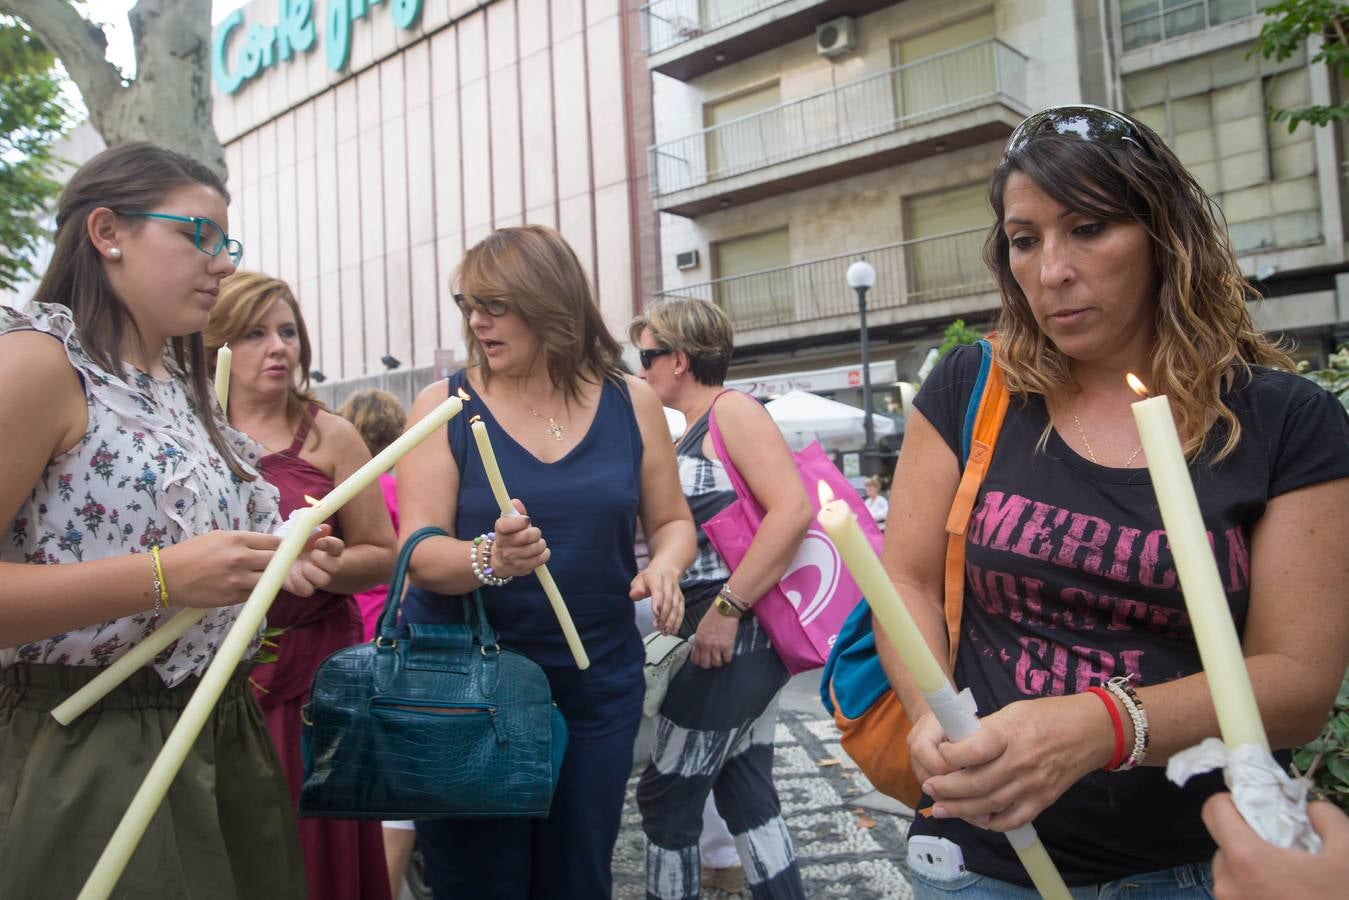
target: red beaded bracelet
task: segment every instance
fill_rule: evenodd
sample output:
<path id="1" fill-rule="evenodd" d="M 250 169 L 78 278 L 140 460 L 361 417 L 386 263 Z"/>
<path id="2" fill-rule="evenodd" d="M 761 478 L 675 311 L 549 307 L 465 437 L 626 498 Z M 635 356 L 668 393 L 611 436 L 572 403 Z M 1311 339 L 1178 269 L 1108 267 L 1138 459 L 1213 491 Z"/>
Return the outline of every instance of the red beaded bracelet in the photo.
<path id="1" fill-rule="evenodd" d="M 1115 740 L 1115 748 L 1110 762 L 1104 767 L 1107 771 L 1116 769 L 1124 759 L 1124 732 L 1120 713 L 1111 695 L 1104 688 L 1093 686 L 1087 690 L 1099 697 L 1105 705 L 1109 713 L 1114 730 Z"/>

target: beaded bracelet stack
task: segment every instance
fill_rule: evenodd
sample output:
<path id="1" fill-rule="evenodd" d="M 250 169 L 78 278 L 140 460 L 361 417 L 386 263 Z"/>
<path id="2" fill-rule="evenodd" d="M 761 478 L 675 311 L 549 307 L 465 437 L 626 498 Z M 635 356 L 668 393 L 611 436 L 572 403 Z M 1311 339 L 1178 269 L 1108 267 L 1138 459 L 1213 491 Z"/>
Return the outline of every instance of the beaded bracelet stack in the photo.
<path id="1" fill-rule="evenodd" d="M 1142 764 L 1149 746 L 1148 719 L 1141 700 L 1131 684 L 1133 675 L 1111 678 L 1104 687 L 1118 699 L 1133 722 L 1134 730 L 1134 742 L 1132 750 L 1112 771 L 1127 771 Z"/>
<path id="2" fill-rule="evenodd" d="M 502 577 L 495 576 L 493 568 L 490 563 L 492 550 L 496 537 L 494 531 L 474 537 L 470 550 L 470 563 L 472 571 L 480 583 L 486 586 L 497 587 L 503 586 L 512 580 L 512 576 Z"/>

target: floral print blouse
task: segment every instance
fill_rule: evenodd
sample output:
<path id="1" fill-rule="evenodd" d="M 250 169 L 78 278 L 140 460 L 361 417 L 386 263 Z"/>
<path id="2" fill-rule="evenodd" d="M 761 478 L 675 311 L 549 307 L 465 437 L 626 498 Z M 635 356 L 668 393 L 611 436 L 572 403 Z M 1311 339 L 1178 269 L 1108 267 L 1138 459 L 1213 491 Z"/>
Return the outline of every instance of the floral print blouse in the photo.
<path id="1" fill-rule="evenodd" d="M 0 305 L 0 334 L 32 329 L 60 339 L 84 386 L 88 408 L 88 430 L 74 448 L 52 460 L 0 539 L 0 562 L 48 565 L 79 562 L 144 552 L 146 584 L 153 582 L 150 546 L 164 547 L 213 530 L 269 531 L 279 522 L 277 491 L 259 477 L 250 483 L 238 479 L 224 464 L 192 407 L 181 367 L 166 353 L 171 379 L 158 379 L 127 366 L 125 380 L 101 368 L 83 349 L 68 307 L 34 302 L 24 312 Z M 153 609 L 0 651 L 0 668 L 23 662 L 106 667 L 180 610 L 171 607 L 155 617 Z M 153 666 L 169 687 L 205 670 L 241 607 L 215 608 L 154 660 Z M 262 448 L 219 418 L 221 430 L 247 464 L 256 470 Z M 172 573 L 167 584 L 172 602 Z"/>

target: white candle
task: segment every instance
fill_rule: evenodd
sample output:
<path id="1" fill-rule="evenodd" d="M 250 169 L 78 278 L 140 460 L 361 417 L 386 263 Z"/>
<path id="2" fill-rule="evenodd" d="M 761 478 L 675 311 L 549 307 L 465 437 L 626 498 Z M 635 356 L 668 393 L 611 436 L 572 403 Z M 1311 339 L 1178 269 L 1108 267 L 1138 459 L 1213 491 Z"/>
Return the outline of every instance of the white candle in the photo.
<path id="1" fill-rule="evenodd" d="M 79 895 L 79 900 L 103 900 L 110 895 L 149 823 L 220 696 L 262 624 L 267 611 L 313 530 L 429 435 L 440 428 L 463 408 L 460 399 L 452 397 L 444 401 L 381 453 L 337 486 L 317 507 L 303 511 L 284 538 L 242 608 L 144 780 Z"/>
<path id="2" fill-rule="evenodd" d="M 216 368 L 214 383 L 214 388 L 222 410 L 228 415 L 228 401 L 230 385 L 230 378 L 232 363 L 232 352 L 227 344 L 217 350 Z"/>
<path id="3" fill-rule="evenodd" d="M 1231 612 L 1207 534 L 1167 396 L 1162 395 L 1135 402 L 1132 407 L 1162 519 L 1224 741 L 1231 750 L 1248 743 L 1270 749 Z M 1130 381 L 1135 390 L 1143 393 L 1141 382 Z"/>
<path id="4" fill-rule="evenodd" d="M 878 621 L 949 739 L 958 741 L 980 729 L 978 719 L 955 691 L 860 527 L 855 516 L 843 500 L 834 500 L 827 484 L 821 481 L 819 485 L 821 508 L 817 517 L 870 606 L 874 620 Z M 1024 825 L 1005 834 L 1040 895 L 1049 900 L 1070 900 L 1071 896 L 1061 876 L 1031 825 Z"/>
<path id="5" fill-rule="evenodd" d="M 554 612 L 578 668 L 583 670 L 589 668 L 589 660 L 559 589 L 545 564 L 534 569 Z M 502 516 L 511 517 L 520 515 L 511 502 L 503 480 L 484 422 L 477 418 L 470 426 L 493 494 Z"/>

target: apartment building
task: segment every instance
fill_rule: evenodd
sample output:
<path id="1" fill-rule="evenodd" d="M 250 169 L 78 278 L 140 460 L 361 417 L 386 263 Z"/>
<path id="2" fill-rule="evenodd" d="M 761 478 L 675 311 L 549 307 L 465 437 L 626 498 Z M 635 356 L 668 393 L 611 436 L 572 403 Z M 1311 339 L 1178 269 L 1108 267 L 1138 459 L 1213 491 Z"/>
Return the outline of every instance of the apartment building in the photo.
<path id="1" fill-rule="evenodd" d="M 1157 128 L 1223 206 L 1244 269 L 1272 298 L 1256 311 L 1261 326 L 1295 335 L 1305 356 L 1321 357 L 1335 336 L 1349 333 L 1340 135 L 1331 130 L 1270 124 L 1264 109 L 1328 101 L 1340 91 L 1323 67 L 1309 67 L 1305 52 L 1278 64 L 1248 56 L 1261 22 L 1262 0 L 654 0 L 642 9 L 655 131 L 648 161 L 652 202 L 659 218 L 662 295 L 699 297 L 722 304 L 737 325 L 737 354 L 732 377 L 764 396 L 802 385 L 860 406 L 858 300 L 844 279 L 849 264 L 863 256 L 876 268 L 876 283 L 867 296 L 870 348 L 878 411 L 903 409 L 898 382 L 911 380 L 952 319 L 988 323 L 998 307 L 992 281 L 981 261 L 981 246 L 991 218 L 985 190 L 1006 138 L 1025 114 L 1051 104 L 1089 102 L 1125 109 Z"/>

